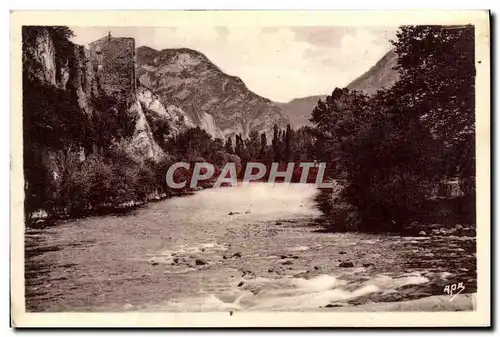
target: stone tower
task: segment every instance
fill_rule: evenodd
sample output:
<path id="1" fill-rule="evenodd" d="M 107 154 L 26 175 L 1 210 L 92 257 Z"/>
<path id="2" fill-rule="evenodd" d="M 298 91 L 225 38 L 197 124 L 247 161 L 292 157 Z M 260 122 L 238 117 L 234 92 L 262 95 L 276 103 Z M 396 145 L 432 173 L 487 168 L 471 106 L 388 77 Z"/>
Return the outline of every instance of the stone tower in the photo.
<path id="1" fill-rule="evenodd" d="M 96 79 L 99 93 L 115 99 L 122 102 L 128 102 L 135 97 L 136 91 L 135 68 L 135 40 L 132 38 L 113 37 L 110 34 L 100 39 L 89 44 L 89 53 L 92 70 Z"/>

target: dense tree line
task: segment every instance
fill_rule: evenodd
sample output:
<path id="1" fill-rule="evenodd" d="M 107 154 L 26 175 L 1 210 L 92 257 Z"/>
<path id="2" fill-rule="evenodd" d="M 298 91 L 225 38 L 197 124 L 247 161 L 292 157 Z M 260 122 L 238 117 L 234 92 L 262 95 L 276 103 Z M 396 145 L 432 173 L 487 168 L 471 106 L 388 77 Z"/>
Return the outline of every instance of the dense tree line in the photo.
<path id="1" fill-rule="evenodd" d="M 341 178 L 344 186 L 341 198 L 351 209 L 347 216 L 341 219 L 337 215 L 335 227 L 365 230 L 399 230 L 410 222 L 428 217 L 437 209 L 430 206 L 437 186 L 446 180 L 459 179 L 464 195 L 456 200 L 463 216 L 462 221 L 474 221 L 475 170 L 474 139 L 474 27 L 418 26 L 402 26 L 397 33 L 397 40 L 393 42 L 398 57 L 397 68 L 401 77 L 391 88 L 378 91 L 374 96 L 367 96 L 359 92 L 346 89 L 337 89 L 314 109 L 311 120 L 319 146 L 315 147 L 317 156 L 335 168 L 331 173 L 333 178 Z"/>
<path id="2" fill-rule="evenodd" d="M 310 162 L 314 161 L 315 155 L 312 150 L 314 146 L 314 137 L 310 127 L 302 127 L 294 131 L 289 123 L 285 129 L 281 129 L 275 124 L 273 128 L 273 136 L 269 141 L 265 132 L 259 133 L 253 129 L 246 139 L 240 134 L 229 136 L 226 140 L 224 147 L 227 152 L 235 154 L 241 159 L 243 169 L 240 176 L 242 176 L 247 163 L 252 162 L 258 162 L 266 165 L 268 174 L 272 163 L 278 163 L 280 171 L 285 171 L 287 163 Z"/>

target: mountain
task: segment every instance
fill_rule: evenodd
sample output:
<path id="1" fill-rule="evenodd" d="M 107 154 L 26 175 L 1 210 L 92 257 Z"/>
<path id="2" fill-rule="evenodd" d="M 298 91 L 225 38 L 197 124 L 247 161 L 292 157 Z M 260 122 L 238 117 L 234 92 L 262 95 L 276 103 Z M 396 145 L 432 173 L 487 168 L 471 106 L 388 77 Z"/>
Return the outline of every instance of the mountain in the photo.
<path id="1" fill-rule="evenodd" d="M 285 127 L 288 121 L 277 104 L 250 91 L 240 78 L 226 74 L 209 60 L 206 56 L 197 51 L 185 48 L 179 49 L 165 49 L 160 51 L 147 47 L 140 47 L 136 49 L 137 77 L 140 84 L 156 95 L 158 102 L 165 107 L 169 106 L 178 108 L 184 115 L 183 119 L 201 127 L 213 136 L 222 138 L 234 134 L 242 134 L 244 138 L 253 130 L 260 132 L 265 131 L 268 135 L 272 134 L 273 125 L 277 124 L 281 128 Z"/>
<path id="2" fill-rule="evenodd" d="M 397 81 L 398 77 L 397 71 L 393 69 L 397 63 L 397 54 L 392 50 L 386 54 L 373 66 L 365 73 L 358 77 L 347 86 L 349 89 L 362 91 L 369 95 L 373 94 L 380 89 L 390 87 Z M 313 110 L 317 104 L 318 100 L 326 99 L 326 95 L 319 95 L 301 98 L 297 98 L 287 103 L 276 103 L 282 109 L 285 116 L 289 119 L 291 124 L 296 128 L 309 124 L 309 119 Z"/>
<path id="3" fill-rule="evenodd" d="M 277 103 L 282 110 L 284 114 L 289 120 L 291 124 L 294 128 L 299 128 L 306 125 L 309 125 L 309 119 L 314 108 L 317 104 L 319 100 L 324 100 L 326 97 L 326 95 L 318 95 L 316 96 L 312 96 L 294 99 L 289 102 L 285 103 Z"/>
<path id="4" fill-rule="evenodd" d="M 248 91 L 242 82 L 224 74 L 198 53 L 192 58 L 181 50 L 160 55 L 157 76 L 149 76 L 150 81 L 141 85 L 136 75 L 148 65 L 138 65 L 134 38 L 108 36 L 92 42 L 86 47 L 72 43 L 72 30 L 63 26 L 22 26 L 22 43 L 23 172 L 25 181 L 25 215 L 29 218 L 40 211 L 47 216 L 77 216 L 135 205 L 176 192 L 165 182 L 165 174 L 173 161 L 211 161 L 218 170 L 229 161 L 241 164 L 241 158 L 237 155 L 225 153 L 223 141 L 211 139 L 199 126 L 218 137 L 225 134 L 220 130 L 246 133 L 250 130 L 268 130 L 274 121 L 283 126 L 281 112 L 273 103 Z M 210 81 L 215 72 L 224 88 L 214 80 Z M 201 96 L 200 100 L 194 99 L 190 81 L 193 85 L 194 94 Z M 167 100 L 161 89 L 169 88 Z M 149 63 L 153 68 L 157 55 Z M 223 124 L 225 120 L 233 121 L 232 125 Z M 173 139 L 167 139 L 172 135 L 179 135 Z M 203 62 L 203 66 L 191 67 Z M 180 70 L 176 78 L 175 69 Z M 143 53 L 138 58 L 143 61 Z M 173 69 L 174 76 L 168 72 Z"/>
<path id="5" fill-rule="evenodd" d="M 47 142 L 51 150 L 83 145 L 82 154 L 93 152 L 95 138 L 102 142 L 101 147 L 115 141 L 139 162 L 149 159 L 158 162 L 167 155 L 159 144 L 164 142 L 166 136 L 177 134 L 189 128 L 199 126 L 214 137 L 224 138 L 233 134 L 241 134 L 246 138 L 251 131 L 267 132 L 269 140 L 275 123 L 283 129 L 289 123 L 275 103 L 250 91 L 238 77 L 227 75 L 202 54 L 191 49 L 168 49 L 159 51 L 146 47 L 136 48 L 134 38 L 106 36 L 91 43 L 86 47 L 72 43 L 64 36 L 65 32 L 56 27 L 32 27 L 23 31 L 23 93 L 25 122 L 25 129 L 37 130 L 25 135 L 27 141 L 33 135 L 32 143 Z"/>
<path id="6" fill-rule="evenodd" d="M 365 73 L 350 83 L 346 88 L 363 91 L 368 94 L 374 94 L 377 90 L 390 87 L 396 82 L 399 76 L 397 71 L 393 69 L 397 64 L 397 55 L 394 50 L 391 50 L 386 54 L 373 66 Z"/>

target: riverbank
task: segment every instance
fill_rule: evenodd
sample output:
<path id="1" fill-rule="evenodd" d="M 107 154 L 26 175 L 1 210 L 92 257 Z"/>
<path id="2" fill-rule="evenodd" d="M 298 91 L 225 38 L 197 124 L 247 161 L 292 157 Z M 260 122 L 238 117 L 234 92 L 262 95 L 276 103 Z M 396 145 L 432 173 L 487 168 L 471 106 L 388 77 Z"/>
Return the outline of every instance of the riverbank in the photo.
<path id="1" fill-rule="evenodd" d="M 381 233 L 397 233 L 416 236 L 437 235 L 476 236 L 475 216 L 475 212 L 471 210 L 471 200 L 461 196 L 457 197 L 440 197 L 436 196 L 427 200 L 423 209 L 418 212 L 412 213 L 408 212 L 407 217 L 404 223 L 383 226 L 379 225 L 371 227 L 367 226 L 360 227 L 360 215 L 357 209 L 348 203 L 340 196 L 341 186 L 337 184 L 337 188 L 333 192 L 330 190 L 320 190 L 315 199 L 318 207 L 323 213 L 321 221 L 326 232 L 355 232 L 363 229 L 364 232 Z"/>
<path id="2" fill-rule="evenodd" d="M 176 191 L 170 191 L 167 193 L 157 194 L 150 196 L 145 200 L 133 200 L 117 205 L 102 205 L 96 208 L 90 208 L 83 210 L 77 215 L 74 214 L 70 215 L 64 211 L 49 213 L 45 210 L 39 210 L 28 215 L 25 222 L 26 228 L 41 228 L 53 225 L 56 221 L 69 220 L 74 220 L 82 218 L 98 216 L 117 215 L 124 215 L 148 204 L 162 201 L 170 198 L 188 196 L 193 194 L 197 191 L 207 188 L 212 188 L 214 184 L 196 187 L 198 188 L 188 188 Z"/>

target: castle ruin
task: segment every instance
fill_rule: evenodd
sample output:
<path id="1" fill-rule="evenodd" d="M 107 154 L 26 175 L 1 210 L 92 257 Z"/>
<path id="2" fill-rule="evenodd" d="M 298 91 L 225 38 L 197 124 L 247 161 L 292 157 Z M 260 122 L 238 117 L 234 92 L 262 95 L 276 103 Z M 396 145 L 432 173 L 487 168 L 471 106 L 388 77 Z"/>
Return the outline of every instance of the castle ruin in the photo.
<path id="1" fill-rule="evenodd" d="M 118 101 L 128 101 L 129 98 L 135 97 L 136 91 L 135 66 L 135 39 L 126 37 L 112 37 L 110 33 L 109 35 L 104 37 L 89 44 L 89 56 L 93 73 L 96 75 L 98 90 L 107 96 L 115 98 Z"/>

